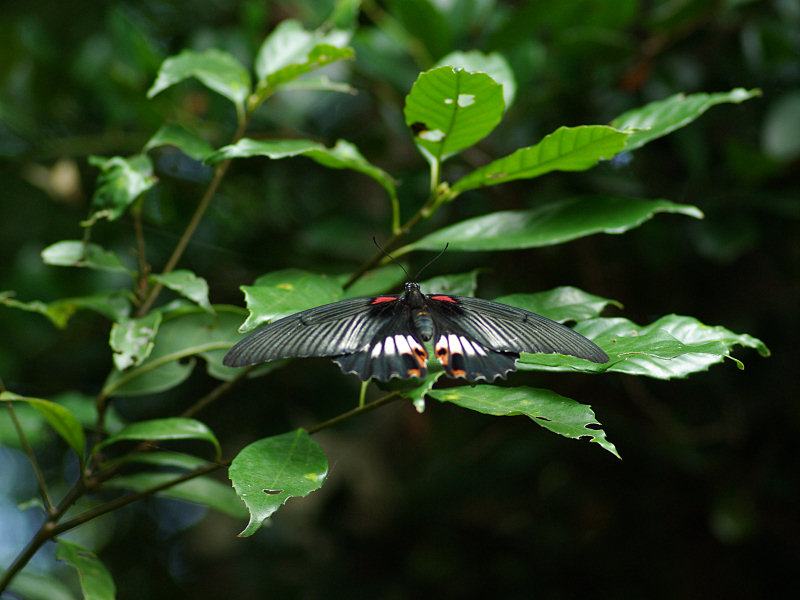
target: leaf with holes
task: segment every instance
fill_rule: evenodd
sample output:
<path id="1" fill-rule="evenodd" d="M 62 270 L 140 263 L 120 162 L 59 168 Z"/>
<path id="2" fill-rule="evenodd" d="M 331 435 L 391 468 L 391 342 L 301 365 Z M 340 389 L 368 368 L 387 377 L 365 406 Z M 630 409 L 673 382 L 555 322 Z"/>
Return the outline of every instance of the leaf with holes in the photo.
<path id="1" fill-rule="evenodd" d="M 260 440 L 245 447 L 234 459 L 229 470 L 229 476 L 238 495 L 245 503 L 250 513 L 250 520 L 247 526 L 239 535 L 243 537 L 251 535 L 260 528 L 263 522 L 291 497 L 305 496 L 320 487 L 327 476 L 328 464 L 324 451 L 303 429 L 298 430 Z"/>
<path id="2" fill-rule="evenodd" d="M 411 128 L 417 146 L 431 164 L 437 164 L 480 141 L 492 131 L 502 118 L 504 107 L 502 87 L 485 73 L 473 73 L 447 66 L 426 71 L 420 75 L 406 98 L 404 112 L 406 124 Z"/>
<path id="3" fill-rule="evenodd" d="M 490 385 L 480 384 L 475 386 L 429 391 L 428 395 L 442 402 L 450 402 L 462 407 L 490 415 L 501 416 L 525 415 L 541 426 L 563 436 L 575 439 L 589 439 L 619 458 L 619 454 L 613 444 L 607 440 L 605 434 L 590 407 L 559 395 L 550 390 L 525 387 L 505 388 Z"/>
<path id="4" fill-rule="evenodd" d="M 154 340 L 157 334 L 162 318 L 161 312 L 156 310 L 143 317 L 135 319 L 128 318 L 122 319 L 112 326 L 109 338 L 109 343 L 114 353 L 113 357 L 116 368 L 121 371 L 133 366 L 141 364 L 149 355 L 154 346 Z"/>
<path id="5" fill-rule="evenodd" d="M 553 356 L 537 354 L 522 354 L 517 366 L 522 370 L 529 369 L 567 371 L 602 372 L 607 371 L 646 376 L 661 379 L 683 378 L 693 373 L 707 370 L 712 365 L 729 358 L 742 370 L 744 364 L 730 355 L 735 345 L 756 349 L 762 356 L 769 356 L 770 352 L 764 342 L 748 334 L 737 334 L 721 326 L 709 326 L 692 317 L 677 315 L 668 315 L 646 326 L 641 326 L 627 319 L 619 318 L 600 318 L 580 322 L 575 328 L 580 333 L 596 342 L 606 351 L 610 358 L 609 362 L 599 365 L 565 356 L 554 360 Z"/>

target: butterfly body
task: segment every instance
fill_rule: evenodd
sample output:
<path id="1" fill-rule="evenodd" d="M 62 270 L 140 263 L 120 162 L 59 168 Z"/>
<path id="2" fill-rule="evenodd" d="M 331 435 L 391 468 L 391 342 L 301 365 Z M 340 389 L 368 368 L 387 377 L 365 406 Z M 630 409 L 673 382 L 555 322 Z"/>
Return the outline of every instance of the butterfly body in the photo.
<path id="1" fill-rule="evenodd" d="M 432 342 L 435 355 L 449 377 L 491 381 L 514 370 L 520 352 L 567 354 L 599 363 L 608 361 L 608 356 L 592 342 L 566 326 L 531 312 L 483 299 L 443 294 L 423 294 L 418 283 L 406 283 L 404 294 L 348 299 L 303 311 L 268 324 L 234 345 L 223 361 L 227 366 L 244 366 L 289 357 L 331 357 L 345 373 L 354 373 L 365 381 L 372 378 L 384 381 L 396 378 L 424 377 L 427 373 L 428 352 L 424 342 Z"/>

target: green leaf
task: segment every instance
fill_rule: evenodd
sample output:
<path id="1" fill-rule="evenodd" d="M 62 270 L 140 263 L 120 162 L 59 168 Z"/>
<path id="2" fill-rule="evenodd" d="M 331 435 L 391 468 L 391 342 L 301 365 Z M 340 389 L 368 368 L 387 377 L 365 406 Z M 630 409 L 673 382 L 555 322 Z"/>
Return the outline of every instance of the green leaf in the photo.
<path id="1" fill-rule="evenodd" d="M 122 371 L 132 366 L 141 364 L 150 354 L 154 346 L 154 340 L 157 334 L 162 318 L 160 311 L 154 311 L 143 317 L 135 319 L 125 318 L 113 324 L 110 332 L 109 343 L 114 353 L 113 360 L 117 369 Z"/>
<path id="2" fill-rule="evenodd" d="M 503 86 L 503 98 L 506 111 L 513 103 L 516 92 L 516 84 L 513 72 L 503 55 L 497 52 L 486 54 L 476 50 L 466 52 L 458 51 L 451 52 L 437 62 L 436 67 L 449 66 L 463 69 L 469 72 L 482 72 L 487 74 L 497 83 Z"/>
<path id="3" fill-rule="evenodd" d="M 198 355 L 207 360 L 209 375 L 221 379 L 231 379 L 237 375 L 239 370 L 221 365 L 222 357 L 227 349 L 241 337 L 235 332 L 245 312 L 239 308 L 220 305 L 215 307 L 215 314 L 210 314 L 192 305 L 187 305 L 179 310 L 165 312 L 152 352 L 144 362 L 123 372 L 116 369 L 110 374 L 104 386 L 103 393 L 107 395 L 124 396 L 146 395 L 169 389 L 180 384 L 191 374 L 195 363 L 192 357 Z"/>
<path id="4" fill-rule="evenodd" d="M 251 90 L 251 79 L 249 73 L 236 58 L 228 53 L 214 48 L 199 52 L 184 49 L 179 55 L 167 58 L 161 65 L 156 80 L 146 94 L 150 99 L 165 89 L 188 78 L 194 77 L 207 87 L 232 101 L 240 118 L 245 114 L 245 102 Z"/>
<path id="5" fill-rule="evenodd" d="M 135 277 L 135 271 L 126 268 L 115 253 L 106 250 L 97 244 L 84 242 L 77 240 L 65 240 L 51 245 L 41 251 L 41 256 L 44 263 L 57 266 L 84 267 L 96 270 L 128 274 Z"/>
<path id="6" fill-rule="evenodd" d="M 164 146 L 174 146 L 180 149 L 183 153 L 196 160 L 201 161 L 214 151 L 213 147 L 204 139 L 194 132 L 189 130 L 182 125 L 172 124 L 165 124 L 153 135 L 144 147 L 143 152 L 147 152 L 152 149 Z"/>
<path id="7" fill-rule="evenodd" d="M 209 477 L 202 476 L 191 479 L 156 492 L 157 496 L 170 498 L 207 506 L 218 511 L 236 518 L 244 518 L 248 514 L 246 508 L 230 486 Z M 164 484 L 175 479 L 177 474 L 168 472 L 143 472 L 115 477 L 104 483 L 104 487 L 137 491 L 145 491 Z"/>
<path id="8" fill-rule="evenodd" d="M 642 107 L 630 110 L 615 118 L 610 124 L 615 128 L 636 131 L 626 140 L 625 151 L 631 151 L 689 124 L 714 105 L 725 103 L 740 103 L 761 95 L 761 89 L 748 90 L 736 88 L 731 91 L 711 94 L 701 93 L 689 95 L 677 94 L 663 100 L 650 103 Z"/>
<path id="9" fill-rule="evenodd" d="M 476 170 L 453 184 L 451 190 L 459 192 L 484 186 L 494 185 L 518 179 L 537 177 L 552 171 L 579 171 L 588 169 L 596 165 L 600 160 L 613 158 L 624 147 L 626 138 L 631 134 L 604 126 L 581 126 L 577 127 L 561 127 L 534 146 L 519 149 L 510 155 L 494 161 Z"/>
<path id="10" fill-rule="evenodd" d="M 206 163 L 211 164 L 234 158 L 244 158 L 263 156 L 272 159 L 280 159 L 298 156 L 303 156 L 329 168 L 354 170 L 372 178 L 385 188 L 392 198 L 396 195 L 395 183 L 392 177 L 382 169 L 371 164 L 361 155 L 356 146 L 344 140 L 338 140 L 334 147 L 329 148 L 315 141 L 299 139 L 291 140 L 268 140 L 260 141 L 243 138 L 235 144 L 221 148 L 206 158 Z"/>
<path id="11" fill-rule="evenodd" d="M 484 73 L 470 73 L 462 69 L 445 66 L 423 72 L 416 81 L 406 99 L 404 111 L 406 124 L 413 129 L 417 146 L 431 164 L 438 164 L 453 155 L 473 145 L 488 135 L 501 120 L 504 109 L 502 86 Z"/>
<path id="12" fill-rule="evenodd" d="M 79 577 L 84 600 L 113 600 L 116 596 L 115 586 L 110 574 L 94 553 L 74 543 L 59 538 L 57 542 L 58 546 L 56 553 L 56 559 L 66 562 L 76 569 Z"/>
<path id="13" fill-rule="evenodd" d="M 693 317 L 674 315 L 668 315 L 646 326 L 641 326 L 624 318 L 596 319 L 580 322 L 574 329 L 602 346 L 610 358 L 608 363 L 598 365 L 570 357 L 557 357 L 540 354 L 523 354 L 518 362 L 519 369 L 529 369 L 596 372 L 608 371 L 647 376 L 659 379 L 683 378 L 693 373 L 707 370 L 711 365 L 723 361 L 725 357 L 731 358 L 739 368 L 743 368 L 742 363 L 730 355 L 736 344 L 756 349 L 762 356 L 769 356 L 769 350 L 762 341 L 747 334 L 736 334 L 723 327 L 705 325 Z"/>
<path id="14" fill-rule="evenodd" d="M 547 246 L 562 243 L 597 233 L 619 234 L 636 227 L 662 212 L 682 214 L 696 218 L 703 218 L 701 211 L 693 206 L 674 203 L 663 199 L 655 200 L 609 196 L 587 196 L 558 201 L 546 204 L 534 209 L 496 212 L 463 221 L 435 232 L 401 249 L 395 256 L 416 249 L 440 249 L 449 243 L 450 250 L 504 250 Z"/>
<path id="15" fill-rule="evenodd" d="M 250 314 L 245 322 L 239 329 L 243 333 L 251 330 L 265 323 L 306 309 L 340 300 L 343 295 L 341 287 L 334 278 L 296 269 L 288 269 L 262 275 L 250 286 L 241 286 Z"/>
<path id="16" fill-rule="evenodd" d="M 440 390 L 432 390 L 427 394 L 442 402 L 450 402 L 469 409 L 495 416 L 506 416 L 525 415 L 541 426 L 560 435 L 575 439 L 589 439 L 619 458 L 619 454 L 613 444 L 607 440 L 605 434 L 590 407 L 559 395 L 550 390 L 525 387 L 507 388 L 484 384 L 469 387 L 462 387 Z"/>
<path id="17" fill-rule="evenodd" d="M 155 281 L 193 301 L 206 311 L 212 313 L 214 312 L 208 298 L 209 288 L 205 279 L 197 276 L 192 272 L 188 270 L 175 270 L 167 274 L 154 274 L 149 277 Z"/>
<path id="18" fill-rule="evenodd" d="M 50 401 L 43 399 L 18 395 L 8 391 L 2 391 L 0 395 L 0 401 L 11 401 L 27 403 L 43 415 L 51 426 L 66 442 L 76 452 L 82 464 L 86 446 L 86 441 L 82 426 L 76 417 L 65 407 Z"/>
<path id="19" fill-rule="evenodd" d="M 219 460 L 221 450 L 218 440 L 210 429 L 203 423 L 194 419 L 179 417 L 167 418 L 136 422 L 125 427 L 99 444 L 97 449 L 122 441 L 154 441 L 175 440 L 196 439 L 209 442 L 214 446 L 216 453 L 216 459 Z"/>
<path id="20" fill-rule="evenodd" d="M 466 273 L 458 274 L 445 275 L 434 277 L 420 283 L 421 291 L 426 294 L 446 294 L 466 296 L 474 296 L 477 288 L 477 276 L 480 271 L 476 269 Z"/>
<path id="21" fill-rule="evenodd" d="M 128 463 L 155 465 L 160 467 L 177 468 L 187 471 L 191 471 L 207 465 L 209 462 L 202 458 L 188 454 L 172 451 L 146 451 L 148 452 L 126 454 L 117 459 L 110 461 L 111 464 Z"/>
<path id="22" fill-rule="evenodd" d="M 87 221 L 82 222 L 82 226 L 90 226 L 102 218 L 112 221 L 121 217 L 132 203 L 149 189 L 155 185 L 156 179 L 153 174 L 153 168 L 152 163 L 147 155 L 135 155 L 129 158 L 117 156 L 106 159 L 102 157 L 94 156 L 89 156 L 89 164 L 98 167 L 101 171 L 97 179 L 97 184 L 92 200 L 92 214 Z"/>
<path id="23" fill-rule="evenodd" d="M 11 297 L 14 292 L 0 292 L 0 304 L 8 307 L 41 314 L 49 319 L 56 327 L 64 328 L 73 314 L 79 310 L 84 309 L 92 310 L 101 314 L 113 321 L 117 321 L 126 317 L 130 314 L 130 303 L 123 293 L 118 291 L 84 297 L 63 299 L 47 303 L 36 300 L 28 302 L 20 302 Z"/>
<path id="24" fill-rule="evenodd" d="M 320 487 L 326 478 L 328 467 L 327 459 L 323 450 L 303 429 L 259 440 L 245 447 L 234 459 L 229 470 L 229 476 L 238 495 L 245 503 L 250 513 L 250 520 L 247 526 L 239 535 L 243 537 L 250 536 L 261 527 L 262 523 L 291 497 L 305 496 Z"/>
<path id="25" fill-rule="evenodd" d="M 288 19 L 281 22 L 263 43 L 256 57 L 255 68 L 260 86 L 272 88 L 296 78 L 303 74 L 339 60 L 353 58 L 354 54 L 352 48 L 348 47 L 351 32 L 333 29 L 326 32 L 304 30 L 299 21 L 292 19 Z"/>
<path id="26" fill-rule="evenodd" d="M 364 297 L 378 295 L 382 293 L 390 293 L 396 290 L 399 291 L 406 278 L 406 275 L 401 268 L 393 264 L 371 270 L 360 278 L 351 286 L 344 291 L 344 298 Z M 344 285 L 352 274 L 346 273 L 335 277 L 340 285 Z"/>
<path id="27" fill-rule="evenodd" d="M 621 308 L 622 306 L 619 302 L 590 294 L 574 287 L 563 286 L 547 291 L 529 294 L 518 294 L 508 295 L 495 299 L 495 301 L 527 310 L 547 317 L 558 322 L 573 321 L 580 321 L 598 317 L 605 307 L 610 304 Z"/>

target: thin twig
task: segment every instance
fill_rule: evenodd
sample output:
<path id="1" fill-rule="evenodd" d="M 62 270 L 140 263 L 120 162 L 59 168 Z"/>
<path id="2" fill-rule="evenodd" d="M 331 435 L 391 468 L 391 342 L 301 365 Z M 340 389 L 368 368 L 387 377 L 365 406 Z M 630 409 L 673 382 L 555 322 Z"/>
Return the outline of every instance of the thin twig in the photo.
<path id="1" fill-rule="evenodd" d="M 399 392 L 393 392 L 374 401 L 341 414 L 328 420 L 311 427 L 306 430 L 309 435 L 311 435 L 355 416 L 379 407 L 388 403 L 402 398 L 404 396 Z"/>
<path id="2" fill-rule="evenodd" d="M 7 408 L 17 434 L 20 440 L 22 446 L 33 468 L 38 484 L 40 493 L 45 509 L 48 514 L 52 514 L 54 508 L 50 500 L 45 479 L 37 460 L 35 454 L 19 421 L 12 402 L 6 401 Z"/>

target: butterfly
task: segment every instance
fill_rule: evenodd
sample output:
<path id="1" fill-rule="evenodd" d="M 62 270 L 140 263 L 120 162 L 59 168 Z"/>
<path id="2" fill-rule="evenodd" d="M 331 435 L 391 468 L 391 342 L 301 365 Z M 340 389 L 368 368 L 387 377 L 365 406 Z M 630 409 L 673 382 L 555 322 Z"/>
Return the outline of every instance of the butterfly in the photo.
<path id="1" fill-rule="evenodd" d="M 344 373 L 358 375 L 363 382 L 373 378 L 382 381 L 427 376 L 428 353 L 424 342 L 432 342 L 433 351 L 448 376 L 473 382 L 483 380 L 490 382 L 515 370 L 519 353 L 556 353 L 570 355 L 598 363 L 608 362 L 609 358 L 601 348 L 570 328 L 535 313 L 484 299 L 444 294 L 423 294 L 418 283 L 406 283 L 404 294 L 353 298 L 309 309 L 270 323 L 235 344 L 222 360 L 226 366 L 239 367 L 290 357 L 331 357 Z"/>

